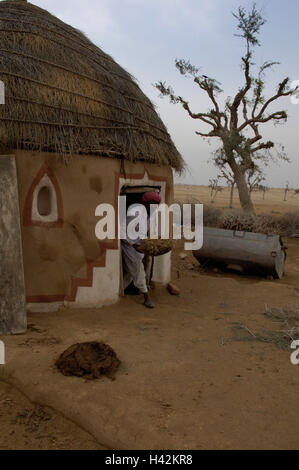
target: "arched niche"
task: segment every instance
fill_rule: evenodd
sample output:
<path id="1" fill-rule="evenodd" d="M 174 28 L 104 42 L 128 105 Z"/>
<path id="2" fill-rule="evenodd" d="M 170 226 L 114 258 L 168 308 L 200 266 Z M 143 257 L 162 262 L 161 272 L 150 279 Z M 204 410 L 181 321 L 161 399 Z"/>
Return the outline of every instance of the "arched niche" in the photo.
<path id="1" fill-rule="evenodd" d="M 24 218 L 24 226 L 35 225 L 49 227 L 57 227 L 62 225 L 63 221 L 63 212 L 61 192 L 56 178 L 53 172 L 45 165 L 44 165 L 34 180 L 31 186 L 25 203 Z"/>

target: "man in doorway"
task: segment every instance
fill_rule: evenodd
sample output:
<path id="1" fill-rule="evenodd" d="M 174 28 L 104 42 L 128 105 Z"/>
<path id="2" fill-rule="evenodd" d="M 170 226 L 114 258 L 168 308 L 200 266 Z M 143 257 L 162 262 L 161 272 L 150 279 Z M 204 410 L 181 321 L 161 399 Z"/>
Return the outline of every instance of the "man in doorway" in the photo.
<path id="1" fill-rule="evenodd" d="M 121 241 L 123 266 L 123 277 L 125 294 L 127 290 L 132 283 L 136 290 L 144 295 L 144 305 L 148 308 L 154 308 L 154 304 L 151 299 L 148 290 L 146 279 L 146 275 L 143 262 L 144 254 L 139 252 L 136 248 L 140 245 L 142 240 L 140 238 L 133 241 L 127 235 L 126 239 Z M 150 208 L 151 204 L 161 204 L 161 196 L 156 192 L 145 192 L 142 197 L 142 203 L 145 207 L 147 212 L 147 233 L 150 228 Z M 126 226 L 133 220 L 135 216 L 127 214 Z"/>

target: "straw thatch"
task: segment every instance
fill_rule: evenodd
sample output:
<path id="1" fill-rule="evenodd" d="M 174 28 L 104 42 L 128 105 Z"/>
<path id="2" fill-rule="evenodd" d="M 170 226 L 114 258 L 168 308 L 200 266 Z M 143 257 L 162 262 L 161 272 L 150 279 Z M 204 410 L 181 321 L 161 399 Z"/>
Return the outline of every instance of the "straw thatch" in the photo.
<path id="1" fill-rule="evenodd" d="M 0 78 L 5 84 L 6 105 L 0 107 L 0 141 L 2 146 L 13 149 L 18 148 L 36 151 L 46 151 L 61 154 L 84 154 L 114 157 L 170 165 L 179 172 L 182 168 L 183 161 L 149 99 L 144 95 L 131 76 L 110 57 L 94 45 L 79 31 L 67 25 L 43 9 L 21 0 L 7 0 L 0 2 Z"/>

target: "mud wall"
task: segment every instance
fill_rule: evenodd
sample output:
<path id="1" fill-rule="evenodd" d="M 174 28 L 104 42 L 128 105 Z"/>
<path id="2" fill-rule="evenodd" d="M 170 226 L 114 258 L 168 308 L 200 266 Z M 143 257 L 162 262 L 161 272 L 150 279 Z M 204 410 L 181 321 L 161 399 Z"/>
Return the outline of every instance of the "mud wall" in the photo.
<path id="1" fill-rule="evenodd" d="M 24 332 L 26 329 L 26 309 L 22 251 L 18 193 L 18 189 L 15 160 L 14 156 L 0 156 L 0 334 L 15 334 Z"/>
<path id="2" fill-rule="evenodd" d="M 101 202 L 116 205 L 121 178 L 143 179 L 146 171 L 154 179 L 166 181 L 166 202 L 171 202 L 173 195 L 172 172 L 170 168 L 149 164 L 125 162 L 123 169 L 119 160 L 114 159 L 83 156 L 74 156 L 66 163 L 58 156 L 52 154 L 15 151 L 19 184 L 19 197 L 21 216 L 25 280 L 28 303 L 56 302 L 75 302 L 79 288 L 84 292 L 84 297 L 88 304 L 88 291 L 90 287 L 104 292 L 117 275 L 119 278 L 119 264 L 116 257 L 112 257 L 111 252 L 119 250 L 118 241 L 99 242 L 95 235 L 95 226 L 98 220 L 95 216 L 95 209 Z M 44 225 L 30 221 L 32 208 L 32 193 L 45 169 L 52 175 L 58 190 L 59 218 L 57 222 Z M 113 265 L 107 272 L 108 279 L 101 285 L 105 272 L 97 274 L 97 285 L 95 285 L 94 268 L 106 266 L 108 258 Z"/>

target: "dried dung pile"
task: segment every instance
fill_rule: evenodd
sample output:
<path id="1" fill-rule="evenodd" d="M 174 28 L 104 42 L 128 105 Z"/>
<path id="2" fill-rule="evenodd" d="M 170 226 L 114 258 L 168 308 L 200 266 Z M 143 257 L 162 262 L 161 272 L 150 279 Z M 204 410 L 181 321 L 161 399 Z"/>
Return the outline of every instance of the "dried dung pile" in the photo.
<path id="1" fill-rule="evenodd" d="M 55 364 L 62 374 L 69 376 L 73 376 L 84 377 L 90 379 L 95 379 L 100 378 L 103 374 L 113 380 L 116 372 L 120 364 L 120 362 L 114 350 L 110 346 L 100 342 L 87 342 L 72 345 L 60 355 Z"/>

